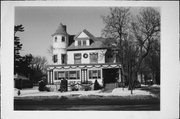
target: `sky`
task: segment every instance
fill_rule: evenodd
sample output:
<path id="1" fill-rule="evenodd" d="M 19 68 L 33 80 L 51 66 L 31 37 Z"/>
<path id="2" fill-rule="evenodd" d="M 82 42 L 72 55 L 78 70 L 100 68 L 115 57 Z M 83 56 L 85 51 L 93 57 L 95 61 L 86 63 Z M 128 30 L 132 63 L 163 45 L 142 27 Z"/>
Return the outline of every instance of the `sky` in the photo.
<path id="1" fill-rule="evenodd" d="M 46 57 L 49 63 L 51 63 L 52 58 L 50 54 L 47 52 L 51 44 L 52 46 L 52 36 L 51 36 L 56 30 L 60 23 L 66 25 L 67 29 L 67 33 L 71 35 L 75 35 L 82 31 L 84 29 L 88 30 L 89 32 L 98 37 L 101 36 L 102 30 L 105 26 L 101 17 L 102 16 L 107 16 L 110 12 L 109 7 L 16 7 L 15 10 L 15 25 L 20 25 L 21 23 L 24 27 L 25 32 L 20 32 L 16 35 L 20 37 L 20 42 L 23 44 L 21 52 L 20 52 L 22 56 L 30 53 L 34 56 L 41 56 Z"/>

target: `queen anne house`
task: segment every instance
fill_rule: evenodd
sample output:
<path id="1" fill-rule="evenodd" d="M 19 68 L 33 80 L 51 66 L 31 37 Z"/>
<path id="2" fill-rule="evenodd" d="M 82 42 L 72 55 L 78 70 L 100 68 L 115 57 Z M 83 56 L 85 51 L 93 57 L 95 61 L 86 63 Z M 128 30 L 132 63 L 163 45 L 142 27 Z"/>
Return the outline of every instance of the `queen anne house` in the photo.
<path id="1" fill-rule="evenodd" d="M 53 54 L 53 62 L 52 64 L 48 66 L 48 73 L 47 71 L 48 77 L 48 82 L 49 84 L 53 84 L 59 82 L 64 78 L 68 80 L 68 83 L 72 83 L 72 82 L 81 84 L 90 82 L 93 83 L 97 80 L 99 84 L 104 86 L 109 83 L 120 82 L 121 80 L 121 67 L 120 63 L 116 63 L 115 61 L 111 62 L 106 62 L 108 61 L 106 55 L 108 49 L 103 45 L 103 38 L 94 36 L 89 32 L 85 29 L 76 35 L 69 35 L 66 31 L 66 26 L 61 23 L 60 24 L 58 28 L 54 34 L 52 34 Z"/>

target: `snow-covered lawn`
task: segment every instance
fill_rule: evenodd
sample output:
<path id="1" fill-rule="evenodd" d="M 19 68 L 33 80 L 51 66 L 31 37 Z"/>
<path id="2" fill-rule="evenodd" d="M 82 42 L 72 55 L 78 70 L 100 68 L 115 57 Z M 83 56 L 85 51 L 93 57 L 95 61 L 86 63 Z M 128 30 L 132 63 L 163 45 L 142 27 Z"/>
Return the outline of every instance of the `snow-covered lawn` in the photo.
<path id="1" fill-rule="evenodd" d="M 85 91 L 76 91 L 62 92 L 62 93 L 57 91 L 51 92 L 39 92 L 37 87 L 30 89 L 25 89 L 21 90 L 21 95 L 19 96 L 17 95 L 17 91 L 19 90 L 15 89 L 14 91 L 14 95 L 15 97 L 19 97 L 34 96 L 34 97 L 39 96 L 59 96 L 57 97 L 66 96 L 79 96 L 77 97 L 86 96 L 93 96 L 91 95 L 98 96 L 135 96 L 139 95 L 146 96 L 152 96 L 154 97 L 155 95 L 147 91 L 138 89 L 133 90 L 133 94 L 131 94 L 131 91 L 126 88 L 122 89 L 123 88 L 116 88 L 111 92 L 106 92 L 105 90 L 105 92 L 101 90 Z"/>

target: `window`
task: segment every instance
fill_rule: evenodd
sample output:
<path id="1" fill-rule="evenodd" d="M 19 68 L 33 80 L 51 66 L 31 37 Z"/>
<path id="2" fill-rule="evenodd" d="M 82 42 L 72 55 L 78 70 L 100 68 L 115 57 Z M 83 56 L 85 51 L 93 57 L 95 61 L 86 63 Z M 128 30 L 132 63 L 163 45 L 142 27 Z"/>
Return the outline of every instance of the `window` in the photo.
<path id="1" fill-rule="evenodd" d="M 55 80 L 58 80 L 58 72 L 57 71 L 53 72 L 56 74 L 54 74 L 55 76 Z"/>
<path id="2" fill-rule="evenodd" d="M 98 53 L 90 53 L 90 63 L 98 63 Z"/>
<path id="3" fill-rule="evenodd" d="M 62 64 L 66 64 L 66 54 L 61 54 L 61 62 Z"/>
<path id="4" fill-rule="evenodd" d="M 62 42 L 65 42 L 65 38 L 66 37 L 62 36 Z"/>
<path id="5" fill-rule="evenodd" d="M 86 45 L 86 40 L 83 40 L 83 45 Z"/>
<path id="6" fill-rule="evenodd" d="M 65 71 L 59 71 L 58 74 L 58 79 L 60 80 L 64 78 L 66 78 L 65 73 Z"/>
<path id="7" fill-rule="evenodd" d="M 53 62 L 56 63 L 58 61 L 57 56 L 58 55 L 53 55 Z"/>
<path id="8" fill-rule="evenodd" d="M 69 79 L 80 79 L 80 71 L 69 71 Z"/>
<path id="9" fill-rule="evenodd" d="M 57 38 L 56 36 L 54 41 L 57 42 Z"/>
<path id="10" fill-rule="evenodd" d="M 74 64 L 81 64 L 81 53 L 75 53 L 74 56 Z"/>
<path id="11" fill-rule="evenodd" d="M 101 78 L 101 71 L 99 70 L 89 70 L 89 79 L 94 79 Z"/>
<path id="12" fill-rule="evenodd" d="M 81 41 L 79 39 L 78 44 L 78 46 L 81 46 Z"/>

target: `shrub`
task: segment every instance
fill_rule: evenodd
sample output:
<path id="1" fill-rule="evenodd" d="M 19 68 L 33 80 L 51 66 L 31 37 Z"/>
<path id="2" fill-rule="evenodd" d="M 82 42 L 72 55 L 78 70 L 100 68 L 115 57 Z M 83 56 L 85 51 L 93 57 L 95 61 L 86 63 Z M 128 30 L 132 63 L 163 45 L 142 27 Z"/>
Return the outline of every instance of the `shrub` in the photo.
<path id="1" fill-rule="evenodd" d="M 96 78 L 94 85 L 94 90 L 98 90 L 102 88 L 101 87 Z"/>
<path id="2" fill-rule="evenodd" d="M 38 90 L 41 91 L 48 91 L 49 93 L 50 89 L 51 88 L 46 87 L 46 85 L 42 79 L 39 83 L 39 87 Z"/>

